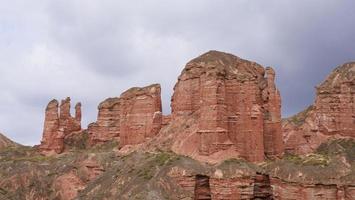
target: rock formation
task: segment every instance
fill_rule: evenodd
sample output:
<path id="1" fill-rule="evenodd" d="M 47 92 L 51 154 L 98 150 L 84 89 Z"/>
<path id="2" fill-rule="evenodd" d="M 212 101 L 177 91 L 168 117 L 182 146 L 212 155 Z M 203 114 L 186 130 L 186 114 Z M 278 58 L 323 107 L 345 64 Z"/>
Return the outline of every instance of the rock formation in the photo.
<path id="1" fill-rule="evenodd" d="M 162 116 L 161 93 L 161 88 L 159 84 L 155 84 L 142 88 L 137 88 L 139 87 L 132 88 L 123 93 L 120 97 L 121 101 L 120 134 L 120 146 L 131 145 L 138 144 L 144 142 L 146 139 L 154 137 L 160 130 L 162 122 Z"/>
<path id="2" fill-rule="evenodd" d="M 320 144 L 324 142 L 330 137 L 355 137 L 355 64 L 354 62 L 350 63 L 347 63 L 336 68 L 327 78 L 324 82 L 317 87 L 317 96 L 314 104 L 304 111 L 283 121 L 283 130 L 287 153 L 304 154 L 314 151 Z"/>
<path id="3" fill-rule="evenodd" d="M 105 143 L 105 142 L 113 140 L 119 140 L 120 132 L 120 98 L 109 98 L 104 101 L 98 106 L 98 113 L 97 122 L 93 123 L 88 126 L 89 139 L 89 143 L 92 145 Z"/>
<path id="4" fill-rule="evenodd" d="M 59 153 L 63 152 L 64 148 L 64 137 L 69 134 L 75 131 L 81 131 L 81 105 L 79 102 L 75 107 L 75 117 L 71 117 L 70 110 L 70 99 L 68 96 L 66 99 L 61 101 L 60 110 L 58 101 L 54 99 L 54 100 L 50 101 L 46 108 L 43 135 L 41 143 L 39 147 L 40 151 L 44 153 Z"/>
<path id="5" fill-rule="evenodd" d="M 75 106 L 75 117 L 71 117 L 70 110 L 70 99 L 68 96 L 67 98 L 61 101 L 59 117 L 59 125 L 60 129 L 63 129 L 64 136 L 67 135 L 72 132 L 81 130 L 81 103 L 77 103 Z"/>
<path id="6" fill-rule="evenodd" d="M 271 67 L 265 69 L 260 65 L 256 63 L 241 59 L 233 55 L 216 51 L 210 51 L 197 58 L 189 62 L 179 77 L 178 82 L 175 86 L 171 104 L 173 121 L 180 116 L 187 116 L 193 113 L 198 113 L 198 128 L 197 133 L 199 136 L 198 143 L 200 155 L 208 156 L 220 151 L 231 149 L 241 156 L 250 161 L 260 161 L 264 160 L 264 155 L 271 157 L 283 155 L 283 146 L 281 130 L 280 95 L 274 84 L 275 73 Z"/>
<path id="7" fill-rule="evenodd" d="M 120 140 L 120 146 L 131 145 L 142 143 L 147 139 L 153 137 L 159 132 L 162 125 L 161 89 L 159 84 L 154 84 L 149 86 L 141 88 L 135 87 L 128 90 L 121 94 L 120 98 L 111 98 L 107 99 L 99 105 L 99 113 L 97 122 L 90 124 L 88 129 L 89 135 L 89 140 L 92 145 L 114 140 Z"/>
<path id="8" fill-rule="evenodd" d="M 167 199 L 202 200 L 277 199 L 330 199 L 353 200 L 355 195 L 355 150 L 354 91 L 355 63 L 349 63 L 337 68 L 317 89 L 317 97 L 315 103 L 306 110 L 283 122 L 284 138 L 288 152 L 299 154 L 314 152 L 306 155 L 286 155 L 279 159 L 274 159 L 263 162 L 265 156 L 270 158 L 279 157 L 283 154 L 284 145 L 282 140 L 280 108 L 281 104 L 280 95 L 275 85 L 275 72 L 271 67 L 264 68 L 260 65 L 226 53 L 211 51 L 189 62 L 183 70 L 175 87 L 172 99 L 172 115 L 162 115 L 161 96 L 161 85 L 156 84 L 141 88 L 130 88 L 119 97 L 106 99 L 99 105 L 97 121 L 89 125 L 87 130 L 81 130 L 81 103 L 75 105 L 75 117 L 70 116 L 70 98 L 63 100 L 59 106 L 58 100 L 52 100 L 46 108 L 43 139 L 38 151 L 34 147 L 12 146 L 12 142 L 0 135 L 0 199 L 66 199 L 120 199 L 124 200 L 137 199 L 163 200 Z M 53 153 L 60 153 L 64 151 L 69 152 L 58 156 L 46 156 Z M 117 140 L 122 148 L 117 152 Z"/>

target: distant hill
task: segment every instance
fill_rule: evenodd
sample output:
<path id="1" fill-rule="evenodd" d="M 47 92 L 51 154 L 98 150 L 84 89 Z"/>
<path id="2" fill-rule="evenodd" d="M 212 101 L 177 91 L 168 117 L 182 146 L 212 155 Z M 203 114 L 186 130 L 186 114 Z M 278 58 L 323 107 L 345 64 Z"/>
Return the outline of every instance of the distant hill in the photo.
<path id="1" fill-rule="evenodd" d="M 9 139 L 1 133 L 0 134 L 0 149 L 12 146 L 20 146 L 20 145 L 16 143 Z"/>

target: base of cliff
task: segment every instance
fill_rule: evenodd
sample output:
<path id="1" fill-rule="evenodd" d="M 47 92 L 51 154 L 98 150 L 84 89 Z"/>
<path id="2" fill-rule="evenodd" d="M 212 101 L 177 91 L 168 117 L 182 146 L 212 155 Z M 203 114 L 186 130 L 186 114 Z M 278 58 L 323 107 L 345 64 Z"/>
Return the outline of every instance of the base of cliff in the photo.
<path id="1" fill-rule="evenodd" d="M 0 149 L 0 199 L 124 199 L 140 199 L 154 200 L 173 199 L 179 200 L 198 199 L 286 199 L 351 199 L 355 194 L 355 140 L 349 139 L 345 140 L 335 140 L 322 144 L 315 153 L 305 156 L 286 155 L 284 159 L 273 161 L 267 161 L 258 165 L 250 163 L 240 159 L 229 159 L 217 164 L 209 164 L 197 161 L 188 157 L 178 155 L 170 151 L 134 152 L 120 157 L 114 149 L 118 148 L 113 143 L 101 148 L 83 149 L 73 149 L 63 154 L 56 156 L 41 156 L 35 148 L 23 147 Z"/>

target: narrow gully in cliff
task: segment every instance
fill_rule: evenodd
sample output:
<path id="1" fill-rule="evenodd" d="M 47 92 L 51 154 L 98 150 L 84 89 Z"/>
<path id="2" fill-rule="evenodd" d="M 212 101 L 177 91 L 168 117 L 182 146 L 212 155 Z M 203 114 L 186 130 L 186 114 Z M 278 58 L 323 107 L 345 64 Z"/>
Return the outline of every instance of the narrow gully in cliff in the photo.
<path id="1" fill-rule="evenodd" d="M 204 175 L 196 175 L 195 184 L 195 189 L 194 194 L 195 192 L 195 196 L 194 200 L 211 200 L 211 193 L 210 186 L 209 177 Z"/>
<path id="2" fill-rule="evenodd" d="M 273 193 L 272 188 L 270 183 L 270 179 L 269 175 L 262 174 L 258 173 L 255 177 L 254 181 L 254 191 L 253 189 L 254 196 L 253 200 L 272 200 L 273 198 Z"/>

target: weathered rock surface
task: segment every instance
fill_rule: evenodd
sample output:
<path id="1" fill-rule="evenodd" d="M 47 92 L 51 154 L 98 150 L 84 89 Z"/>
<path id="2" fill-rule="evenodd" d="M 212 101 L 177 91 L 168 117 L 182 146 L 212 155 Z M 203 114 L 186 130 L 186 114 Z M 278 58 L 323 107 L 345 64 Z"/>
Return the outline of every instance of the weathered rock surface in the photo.
<path id="1" fill-rule="evenodd" d="M 93 123 L 88 126 L 88 132 L 90 136 L 89 142 L 91 145 L 100 144 L 113 140 L 119 140 L 120 132 L 120 98 L 109 98 L 104 101 L 98 106 L 98 113 L 97 122 Z"/>
<path id="2" fill-rule="evenodd" d="M 205 156 L 209 156 L 222 151 L 231 151 L 250 161 L 256 162 L 263 161 L 265 155 L 269 157 L 281 156 L 283 152 L 283 146 L 281 130 L 281 117 L 280 110 L 281 104 L 280 95 L 274 83 L 275 73 L 271 67 L 265 69 L 260 65 L 254 62 L 247 61 L 230 54 L 214 51 L 210 51 L 189 62 L 179 77 L 178 81 L 174 88 L 174 92 L 171 105 L 172 109 L 172 123 L 180 116 L 188 116 L 194 113 L 198 113 L 197 119 L 198 127 L 196 131 L 197 136 L 192 133 L 193 141 L 198 137 L 197 144 L 192 143 L 189 145 L 197 145 L 199 154 Z"/>
<path id="3" fill-rule="evenodd" d="M 195 199 L 228 200 L 251 199 L 324 199 L 353 200 L 355 195 L 354 87 L 354 63 L 349 63 L 337 68 L 317 90 L 317 99 L 314 105 L 292 118 L 285 120 L 283 128 L 288 151 L 295 154 L 314 153 L 305 155 L 286 155 L 279 159 L 273 159 L 263 162 L 265 155 L 269 158 L 280 157 L 283 152 L 280 118 L 280 95 L 274 83 L 275 73 L 272 68 L 265 68 L 253 62 L 247 61 L 226 53 L 211 51 L 189 62 L 179 78 L 172 100 L 172 115 L 162 116 L 160 86 L 156 84 L 142 88 L 132 88 L 123 93 L 120 97 L 107 99 L 99 105 L 98 119 L 85 130 L 80 129 L 81 107 L 80 103 L 75 106 L 75 117 L 70 116 L 70 98 L 63 100 L 60 105 L 55 99 L 49 103 L 46 110 L 43 139 L 39 149 L 20 145 L 6 148 L 10 142 L 0 134 L 0 199 L 17 199 L 36 200 L 55 199 L 59 200 L 84 199 L 101 199 L 190 200 Z M 61 153 L 65 148 L 65 154 L 47 156 L 53 153 Z M 122 148 L 117 152 L 118 142 Z"/>
<path id="4" fill-rule="evenodd" d="M 59 104 L 57 100 L 50 101 L 46 108 L 43 135 L 41 143 L 39 146 L 40 151 L 46 154 L 57 153 L 62 153 L 64 149 L 64 137 L 69 134 L 73 132 L 81 130 L 81 103 L 76 104 L 75 109 L 75 117 L 71 117 L 70 110 L 70 99 L 68 96 L 66 99 L 61 101 L 60 108 L 59 110 Z"/>
<path id="5" fill-rule="evenodd" d="M 69 172 L 69 173 L 61 175 L 62 176 L 57 177 L 55 181 L 54 180 L 54 184 L 53 188 L 57 191 L 56 193 L 56 197 L 60 199 L 69 199 L 67 200 L 73 199 L 78 195 L 78 191 L 84 189 L 85 187 L 85 185 L 83 181 L 73 172 Z"/>
<path id="6" fill-rule="evenodd" d="M 347 63 L 336 68 L 327 78 L 324 82 L 317 87 L 317 96 L 314 104 L 304 111 L 283 121 L 283 133 L 287 152 L 298 154 L 304 154 L 312 152 L 322 143 L 329 139 L 331 137 L 355 137 L 355 63 Z"/>
<path id="7" fill-rule="evenodd" d="M 161 88 L 159 84 L 155 84 L 142 88 L 137 88 L 139 87 L 132 88 L 126 91 L 120 96 L 121 104 L 121 119 L 120 128 L 121 132 L 120 139 L 120 146 L 140 144 L 148 139 L 153 137 L 160 131 L 162 123 L 162 115 L 161 92 Z"/>
<path id="8" fill-rule="evenodd" d="M 90 145 L 101 144 L 110 141 L 115 140 L 119 141 L 121 147 L 128 145 L 134 145 L 142 143 L 148 139 L 154 137 L 160 130 L 162 125 L 162 121 L 161 88 L 159 84 L 154 84 L 149 86 L 140 88 L 136 87 L 130 89 L 122 93 L 120 97 L 106 99 L 98 106 L 99 112 L 97 122 L 90 124 L 88 128 L 89 138 Z"/>

